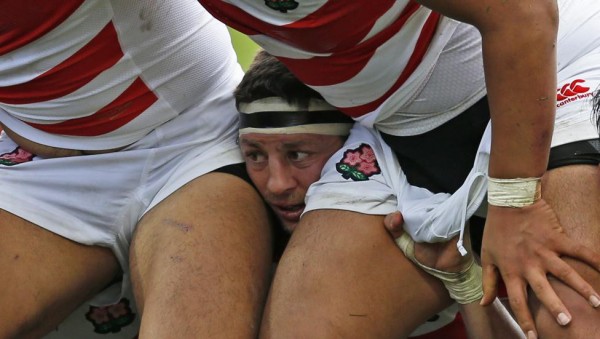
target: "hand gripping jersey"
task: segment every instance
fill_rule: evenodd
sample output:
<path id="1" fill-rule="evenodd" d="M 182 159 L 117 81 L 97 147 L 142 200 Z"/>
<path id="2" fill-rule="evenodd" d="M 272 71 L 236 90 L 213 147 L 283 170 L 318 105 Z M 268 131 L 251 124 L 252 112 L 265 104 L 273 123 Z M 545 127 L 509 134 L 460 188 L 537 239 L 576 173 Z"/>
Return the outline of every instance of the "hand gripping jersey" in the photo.
<path id="1" fill-rule="evenodd" d="M 86 150 L 109 149 L 128 145 L 138 140 L 154 128 L 170 120 L 193 105 L 215 97 L 218 87 L 239 70 L 223 27 L 192 0 L 177 1 L 176 5 L 169 1 L 129 0 L 51 0 L 47 1 L 21 0 L 3 1 L 0 20 L 0 121 L 15 132 L 36 142 L 51 146 Z M 209 38 L 222 37 L 222 43 L 203 44 Z M 219 117 L 219 112 L 210 112 L 215 118 Z"/>

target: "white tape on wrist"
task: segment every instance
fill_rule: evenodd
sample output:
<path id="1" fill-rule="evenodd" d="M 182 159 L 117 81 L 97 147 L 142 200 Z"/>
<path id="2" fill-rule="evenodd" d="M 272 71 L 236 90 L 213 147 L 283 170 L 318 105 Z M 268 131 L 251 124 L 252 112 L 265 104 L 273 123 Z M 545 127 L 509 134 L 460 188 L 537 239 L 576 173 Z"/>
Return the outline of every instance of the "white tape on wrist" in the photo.
<path id="1" fill-rule="evenodd" d="M 527 178 L 501 179 L 488 177 L 488 203 L 493 206 L 517 208 L 528 206 L 533 204 L 541 198 L 541 178 Z"/>
<path id="2" fill-rule="evenodd" d="M 426 272 L 442 281 L 448 291 L 451 298 L 460 304 L 467 304 L 478 301 L 483 297 L 482 278 L 482 269 L 471 257 L 469 262 L 465 264 L 459 272 L 448 272 L 435 269 L 420 263 L 416 258 L 414 252 L 414 241 L 407 233 L 403 233 L 401 237 L 397 238 L 396 242 L 407 258 L 420 267 Z"/>

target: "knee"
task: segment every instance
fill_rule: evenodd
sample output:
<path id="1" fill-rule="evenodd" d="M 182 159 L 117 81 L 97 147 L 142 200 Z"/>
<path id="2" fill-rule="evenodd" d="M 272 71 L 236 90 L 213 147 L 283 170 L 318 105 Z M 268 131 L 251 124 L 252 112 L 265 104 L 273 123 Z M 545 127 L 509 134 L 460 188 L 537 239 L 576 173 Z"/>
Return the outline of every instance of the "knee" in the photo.
<path id="1" fill-rule="evenodd" d="M 560 326 L 552 315 L 548 311 L 538 312 L 535 316 L 535 320 L 538 331 L 541 338 L 554 338 L 558 339 L 571 338 L 585 338 L 589 337 L 590 333 L 598 333 L 600 326 L 598 320 L 600 313 L 596 310 L 592 308 L 584 301 L 580 303 L 571 303 L 568 307 L 573 319 L 569 325 L 565 326 Z"/>

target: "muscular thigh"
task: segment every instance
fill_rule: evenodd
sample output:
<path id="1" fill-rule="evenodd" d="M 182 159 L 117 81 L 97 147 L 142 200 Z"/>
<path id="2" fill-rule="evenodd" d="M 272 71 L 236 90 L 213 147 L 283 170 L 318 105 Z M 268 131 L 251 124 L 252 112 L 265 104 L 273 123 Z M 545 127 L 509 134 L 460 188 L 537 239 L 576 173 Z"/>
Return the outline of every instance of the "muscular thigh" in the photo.
<path id="1" fill-rule="evenodd" d="M 73 311 L 79 304 L 89 299 L 115 279 L 120 269 L 117 261 L 110 250 L 105 248 L 81 245 L 43 229 L 7 212 L 0 210 L 0 295 L 0 317 L 1 321 L 0 337 L 38 337 L 56 327 L 60 321 Z"/>
<path id="2" fill-rule="evenodd" d="M 277 268 L 263 323 L 261 334 L 267 338 L 330 338 L 397 338 L 406 336 L 418 325 L 450 303 L 446 292 L 438 282 L 411 264 L 397 247 L 383 226 L 383 217 L 336 210 L 317 210 L 306 213 L 294 233 Z"/>
<path id="3" fill-rule="evenodd" d="M 250 338 L 256 335 L 260 316 L 268 288 L 271 266 L 271 231 L 265 208 L 258 194 L 248 183 L 233 175 L 221 173 L 210 173 L 194 180 L 179 189 L 148 212 L 138 225 L 130 253 L 130 263 L 135 294 L 139 309 L 143 312 L 140 336 L 151 333 L 157 337 L 197 337 L 198 333 L 207 338 Z"/>
<path id="4" fill-rule="evenodd" d="M 554 209 L 567 235 L 582 244 L 596 251 L 600 248 L 600 167 L 596 165 L 571 165 L 557 168 L 549 171 L 545 177 L 542 186 L 543 196 Z M 536 308 L 538 321 L 541 326 L 541 333 L 553 338 L 577 338 L 579 334 L 590 333 L 595 329 L 599 331 L 600 312 L 590 307 L 586 300 L 573 291 L 557 281 L 553 281 L 553 285 L 557 292 L 572 314 L 574 321 L 567 328 L 559 327 L 556 323 L 543 308 Z M 595 287 L 596 291 L 600 291 L 600 274 L 586 265 L 573 259 L 565 258 L 585 279 Z"/>
<path id="5" fill-rule="evenodd" d="M 549 171 L 543 183 L 543 193 L 544 197 L 557 213 L 559 219 L 567 234 L 571 237 L 595 249 L 600 243 L 600 166 L 594 165 L 572 165 L 557 168 Z"/>

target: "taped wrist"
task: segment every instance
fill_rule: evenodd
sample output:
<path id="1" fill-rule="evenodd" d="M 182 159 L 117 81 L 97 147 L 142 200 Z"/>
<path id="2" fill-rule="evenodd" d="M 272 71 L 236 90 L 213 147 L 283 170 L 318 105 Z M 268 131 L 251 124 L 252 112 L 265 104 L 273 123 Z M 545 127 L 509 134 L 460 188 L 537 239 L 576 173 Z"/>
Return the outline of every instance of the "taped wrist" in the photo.
<path id="1" fill-rule="evenodd" d="M 429 274 L 441 280 L 448 291 L 451 298 L 460 304 L 466 304 L 478 301 L 483 297 L 482 280 L 482 270 L 480 266 L 474 262 L 473 256 L 460 272 L 447 272 L 435 269 L 422 264 L 415 258 L 414 251 L 414 241 L 407 233 L 403 233 L 401 237 L 396 239 L 396 242 L 407 258 L 417 265 Z"/>
<path id="2" fill-rule="evenodd" d="M 541 198 L 541 178 L 527 178 L 501 179 L 488 177 L 488 204 L 495 206 L 517 208 L 528 206 L 533 204 Z"/>

